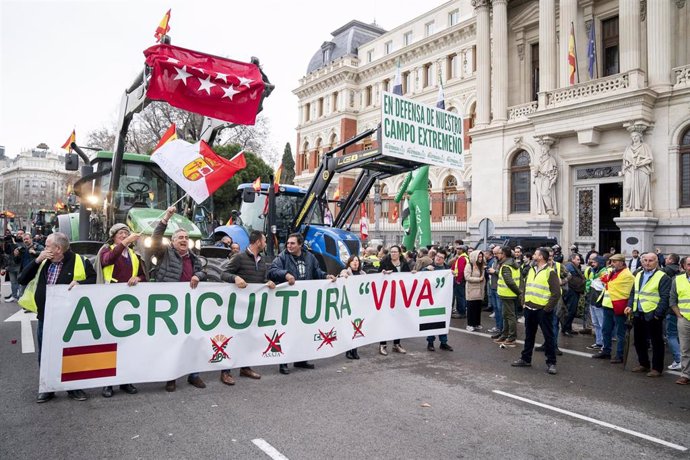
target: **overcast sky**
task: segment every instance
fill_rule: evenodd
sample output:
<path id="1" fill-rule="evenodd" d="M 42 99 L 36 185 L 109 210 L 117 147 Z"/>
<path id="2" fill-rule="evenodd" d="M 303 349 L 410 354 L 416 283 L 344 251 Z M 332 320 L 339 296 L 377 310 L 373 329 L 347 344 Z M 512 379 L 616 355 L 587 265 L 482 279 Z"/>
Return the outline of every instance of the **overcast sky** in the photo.
<path id="1" fill-rule="evenodd" d="M 13 157 L 21 150 L 32 148 L 44 141 L 53 151 L 59 151 L 72 129 L 76 127 L 78 144 L 86 141 L 87 133 L 103 126 L 111 126 L 117 119 L 121 96 L 144 65 L 143 50 L 155 43 L 154 31 L 167 9 L 171 8 L 170 34 L 174 45 L 248 62 L 251 56 L 259 57 L 265 72 L 277 88 L 264 104 L 264 114 L 269 119 L 272 135 L 271 144 L 282 153 L 285 142 L 290 142 L 295 152 L 297 116 L 297 98 L 291 93 L 305 73 L 310 58 L 331 36 L 331 32 L 353 19 L 369 23 L 374 21 L 387 31 L 441 4 L 443 0 L 350 0 L 343 2 L 296 0 L 212 1 L 208 0 L 60 1 L 0 0 L 0 145 L 4 145 L 8 156 Z"/>

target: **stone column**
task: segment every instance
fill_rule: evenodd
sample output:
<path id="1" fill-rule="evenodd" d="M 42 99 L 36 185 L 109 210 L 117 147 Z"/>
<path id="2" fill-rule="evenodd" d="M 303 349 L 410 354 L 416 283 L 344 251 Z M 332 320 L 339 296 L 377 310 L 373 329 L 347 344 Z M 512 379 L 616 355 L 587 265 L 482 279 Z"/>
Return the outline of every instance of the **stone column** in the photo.
<path id="1" fill-rule="evenodd" d="M 503 122 L 507 120 L 508 93 L 508 47 L 507 14 L 507 0 L 493 0 L 493 57 L 492 55 L 494 78 L 494 83 L 492 97 L 493 119 L 496 121 Z"/>
<path id="2" fill-rule="evenodd" d="M 640 68 L 640 31 L 641 27 L 640 16 L 640 4 L 639 0 L 626 0 L 619 2 L 619 22 L 620 44 L 620 71 L 621 73 Z"/>
<path id="3" fill-rule="evenodd" d="M 658 91 L 663 91 L 671 89 L 672 48 L 677 45 L 671 43 L 671 22 L 672 2 L 668 1 L 649 1 L 647 4 L 647 31 L 648 37 L 647 41 L 648 57 L 648 82 L 651 89 Z"/>
<path id="4" fill-rule="evenodd" d="M 569 41 L 571 30 L 571 23 L 574 24 L 576 43 L 576 48 L 578 61 L 575 66 L 579 67 L 579 60 L 584 56 L 586 60 L 586 51 L 588 47 L 584 46 L 584 55 L 583 53 L 583 43 L 577 41 L 578 36 L 582 36 L 578 32 L 577 18 L 578 4 L 577 0 L 560 0 L 560 38 L 559 42 L 560 52 L 560 87 L 565 87 L 570 86 L 570 70 L 568 61 L 569 47 Z M 577 83 L 578 79 L 577 68 L 574 82 Z"/>
<path id="5" fill-rule="evenodd" d="M 491 54 L 490 33 L 489 0 L 472 0 L 472 4 L 476 11 L 477 19 L 477 37 L 476 41 L 477 55 L 477 73 L 476 77 L 477 87 L 477 99 L 476 122 L 476 126 L 485 126 L 490 123 L 491 113 Z"/>
<path id="6" fill-rule="evenodd" d="M 556 84 L 556 40 L 555 17 L 555 0 L 539 0 L 539 79 L 540 83 L 539 92 L 541 93 L 555 89 Z M 546 102 L 544 97 L 540 95 L 539 102 L 539 106 L 544 108 Z"/>

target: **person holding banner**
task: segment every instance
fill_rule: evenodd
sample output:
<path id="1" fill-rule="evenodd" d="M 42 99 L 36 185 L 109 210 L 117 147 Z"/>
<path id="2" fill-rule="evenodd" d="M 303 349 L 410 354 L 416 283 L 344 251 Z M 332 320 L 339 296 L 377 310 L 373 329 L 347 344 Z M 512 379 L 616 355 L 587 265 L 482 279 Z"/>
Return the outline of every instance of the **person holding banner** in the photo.
<path id="1" fill-rule="evenodd" d="M 362 267 L 361 261 L 358 255 L 355 254 L 350 256 L 346 264 L 346 268 L 342 270 L 338 276 L 346 278 L 352 276 L 364 275 L 366 274 Z M 346 351 L 346 359 L 352 359 L 359 360 L 360 358 L 358 354 L 357 348 L 353 348 L 353 349 Z"/>
<path id="2" fill-rule="evenodd" d="M 112 226 L 109 231 L 109 239 L 100 249 L 96 258 L 97 284 L 126 283 L 130 286 L 134 286 L 140 282 L 146 281 L 144 266 L 135 252 L 129 246 L 139 239 L 140 235 L 132 232 L 126 224 L 119 223 Z M 135 394 L 139 392 L 133 384 L 122 384 L 119 388 L 127 394 Z M 113 386 L 105 386 L 102 391 L 102 397 L 109 398 L 113 396 Z"/>
<path id="3" fill-rule="evenodd" d="M 445 263 L 447 255 L 447 252 L 443 249 L 439 249 L 435 255 L 433 264 L 428 266 L 425 270 L 429 270 L 433 271 L 438 270 L 448 270 L 449 266 Z M 440 348 L 441 350 L 453 352 L 453 348 L 448 343 L 448 334 L 439 334 Z M 427 350 L 432 352 L 436 350 L 434 344 L 436 336 L 432 335 L 427 337 Z"/>
<path id="4" fill-rule="evenodd" d="M 400 246 L 394 245 L 389 248 L 389 254 L 380 261 L 379 272 L 386 274 L 390 274 L 394 272 L 410 272 L 411 270 L 409 265 L 402 254 L 402 250 Z M 400 338 L 393 341 L 393 350 L 404 355 L 407 351 L 402 347 Z M 386 341 L 381 341 L 379 348 L 379 353 L 382 355 L 387 356 L 388 354 Z"/>
<path id="5" fill-rule="evenodd" d="M 69 240 L 64 233 L 57 232 L 47 236 L 45 248 L 36 258 L 33 262 L 26 266 L 19 276 L 19 283 L 26 287 L 19 304 L 25 308 L 37 312 L 38 325 L 37 330 L 38 355 L 39 367 L 41 363 L 44 312 L 46 304 L 46 285 L 68 284 L 70 290 L 78 284 L 94 284 L 96 280 L 96 274 L 89 260 L 82 256 L 71 251 Z M 82 389 L 68 391 L 69 397 L 74 400 L 84 401 L 88 398 Z M 53 392 L 44 392 L 38 394 L 36 403 L 42 403 L 47 402 L 55 396 Z"/>
<path id="6" fill-rule="evenodd" d="M 245 251 L 241 253 L 234 254 L 231 258 L 226 272 L 221 272 L 221 280 L 226 282 L 235 284 L 238 288 L 242 289 L 246 288 L 249 283 L 254 284 L 264 284 L 271 289 L 275 289 L 275 283 L 267 279 L 267 267 L 265 258 L 260 255 L 266 249 L 266 237 L 261 231 L 253 230 L 249 236 L 249 245 Z M 227 385 L 234 385 L 235 381 L 231 373 L 231 369 L 221 371 L 220 378 L 221 382 Z M 262 375 L 247 366 L 241 368 L 240 375 L 254 379 L 260 379 Z"/>
<path id="7" fill-rule="evenodd" d="M 169 219 L 177 212 L 175 206 L 170 206 L 152 233 L 152 248 L 154 256 L 158 259 L 158 263 L 154 270 L 154 278 L 156 282 L 189 282 L 192 289 L 196 288 L 199 282 L 206 280 L 206 275 L 202 268 L 201 261 L 191 250 L 189 246 L 189 237 L 187 231 L 181 228 L 175 230 L 171 239 L 171 246 L 166 247 L 162 243 L 162 239 L 167 227 Z M 197 388 L 207 387 L 196 371 L 188 376 L 187 382 Z M 165 390 L 169 392 L 174 392 L 176 388 L 176 380 L 166 382 Z"/>
<path id="8" fill-rule="evenodd" d="M 298 281 L 317 279 L 328 279 L 335 281 L 336 277 L 328 274 L 320 269 L 319 264 L 315 256 L 309 252 L 302 249 L 304 239 L 301 233 L 293 233 L 288 236 L 286 244 L 286 249 L 277 256 L 273 261 L 268 273 L 268 278 L 275 283 L 282 283 L 287 282 L 291 285 Z M 294 367 L 306 369 L 314 369 L 315 365 L 307 361 L 295 362 Z M 288 364 L 279 364 L 280 373 L 285 375 L 289 374 Z"/>

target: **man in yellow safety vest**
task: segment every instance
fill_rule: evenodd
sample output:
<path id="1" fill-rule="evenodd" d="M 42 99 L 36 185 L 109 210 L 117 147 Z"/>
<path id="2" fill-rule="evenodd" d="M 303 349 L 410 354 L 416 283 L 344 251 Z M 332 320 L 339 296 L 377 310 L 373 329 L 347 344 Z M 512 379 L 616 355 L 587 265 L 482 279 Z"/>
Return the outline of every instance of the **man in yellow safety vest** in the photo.
<path id="1" fill-rule="evenodd" d="M 678 320 L 677 324 L 681 351 L 681 377 L 674 382 L 681 385 L 686 385 L 690 384 L 690 258 L 686 258 L 681 265 L 685 272 L 675 277 L 672 281 L 672 286 L 670 294 L 670 304 L 672 309 Z"/>

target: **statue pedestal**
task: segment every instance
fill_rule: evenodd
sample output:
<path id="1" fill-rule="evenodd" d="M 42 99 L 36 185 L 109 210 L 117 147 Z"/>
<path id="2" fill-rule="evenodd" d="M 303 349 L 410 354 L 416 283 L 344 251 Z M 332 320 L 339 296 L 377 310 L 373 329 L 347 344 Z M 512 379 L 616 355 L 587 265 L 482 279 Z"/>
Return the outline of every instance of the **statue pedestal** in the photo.
<path id="1" fill-rule="evenodd" d="M 539 216 L 531 220 L 527 220 L 526 223 L 530 229 L 533 236 L 544 236 L 557 239 L 559 244 L 563 244 L 560 237 L 563 225 L 563 220 L 558 216 Z"/>
<path id="2" fill-rule="evenodd" d="M 640 253 L 654 250 L 654 245 L 653 236 L 658 223 L 658 219 L 651 216 L 652 212 L 639 211 L 623 212 L 621 216 L 613 219 L 621 231 L 621 252 L 628 257 L 630 257 L 633 249 L 637 249 Z"/>

